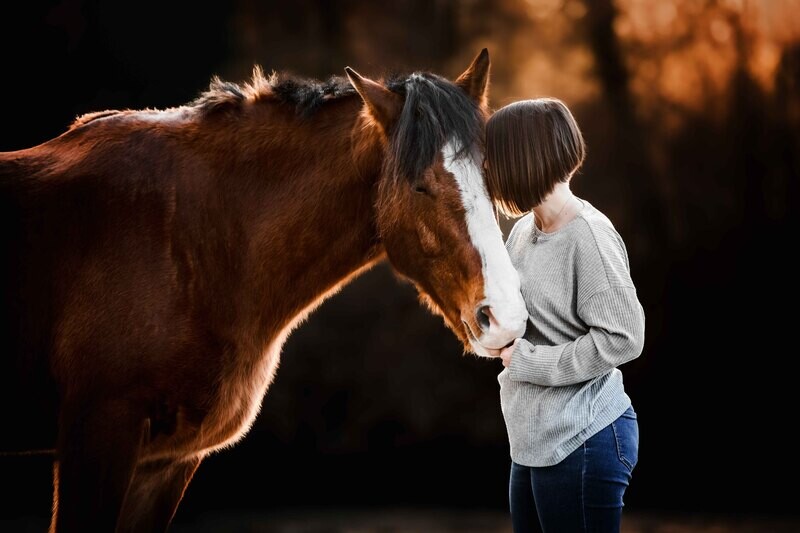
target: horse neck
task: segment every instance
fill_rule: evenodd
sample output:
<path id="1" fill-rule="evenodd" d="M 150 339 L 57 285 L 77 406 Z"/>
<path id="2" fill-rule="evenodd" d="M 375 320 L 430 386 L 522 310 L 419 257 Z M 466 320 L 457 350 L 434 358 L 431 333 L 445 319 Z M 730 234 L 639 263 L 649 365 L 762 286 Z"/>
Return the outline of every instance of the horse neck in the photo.
<path id="1" fill-rule="evenodd" d="M 354 98 L 349 102 L 334 102 L 309 119 L 301 120 L 285 109 L 266 104 L 246 118 L 251 124 L 239 122 L 234 128 L 240 141 L 232 142 L 223 135 L 217 139 L 219 149 L 225 151 L 224 161 L 232 161 L 220 175 L 242 179 L 226 210 L 239 218 L 231 225 L 239 228 L 243 260 L 234 268 L 241 277 L 232 292 L 240 321 L 258 317 L 253 333 L 265 340 L 291 324 L 352 278 L 382 258 L 384 253 L 375 224 L 374 184 L 380 174 L 382 147 L 374 131 L 359 124 L 360 101 Z M 232 188 L 220 182 L 225 190 Z"/>

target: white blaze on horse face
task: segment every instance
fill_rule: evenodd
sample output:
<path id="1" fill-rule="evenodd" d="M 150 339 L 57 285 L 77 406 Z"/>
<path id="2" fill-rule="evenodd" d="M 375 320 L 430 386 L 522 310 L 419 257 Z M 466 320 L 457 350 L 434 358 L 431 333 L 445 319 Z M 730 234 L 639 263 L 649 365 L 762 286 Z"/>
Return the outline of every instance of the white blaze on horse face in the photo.
<path id="1" fill-rule="evenodd" d="M 473 160 L 467 157 L 455 159 L 458 148 L 452 141 L 445 145 L 442 151 L 445 167 L 457 180 L 466 214 L 466 223 L 471 241 L 481 256 L 485 299 L 475 310 L 462 310 L 463 313 L 477 313 L 482 306 L 489 306 L 491 311 L 487 326 L 480 332 L 473 332 L 478 338 L 471 341 L 473 349 L 477 355 L 489 356 L 485 348 L 499 349 L 524 334 L 528 313 L 520 291 L 520 283 L 518 274 L 512 264 L 505 247 L 501 230 L 495 218 L 482 173 Z"/>

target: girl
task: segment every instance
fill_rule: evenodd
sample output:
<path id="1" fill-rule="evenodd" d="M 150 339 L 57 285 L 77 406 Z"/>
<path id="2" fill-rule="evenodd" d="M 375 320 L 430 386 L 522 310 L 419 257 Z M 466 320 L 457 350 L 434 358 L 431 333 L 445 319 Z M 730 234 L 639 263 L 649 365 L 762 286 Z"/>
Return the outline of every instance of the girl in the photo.
<path id="1" fill-rule="evenodd" d="M 499 375 L 501 406 L 510 443 L 511 464 L 509 498 L 514 533 L 543 532 L 619 532 L 624 494 L 637 461 L 639 433 L 636 414 L 623 385 L 622 373 L 617 367 L 639 356 L 643 349 L 645 317 L 631 276 L 625 244 L 608 218 L 587 201 L 572 194 L 570 182 L 585 158 L 585 144 L 577 123 L 566 106 L 555 98 L 520 101 L 501 108 L 488 120 L 485 170 L 489 192 L 498 208 L 510 216 L 521 216 L 510 233 L 505 245 L 519 274 L 529 316 L 527 331 L 511 345 L 492 354 L 501 357 L 504 368 Z"/>

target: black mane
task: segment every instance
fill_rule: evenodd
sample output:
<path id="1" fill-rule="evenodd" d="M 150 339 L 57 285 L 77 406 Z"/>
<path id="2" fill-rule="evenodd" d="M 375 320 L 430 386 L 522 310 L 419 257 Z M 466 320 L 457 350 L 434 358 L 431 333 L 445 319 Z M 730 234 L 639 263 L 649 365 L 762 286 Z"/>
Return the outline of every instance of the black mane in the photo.
<path id="1" fill-rule="evenodd" d="M 483 138 L 483 124 L 477 103 L 459 87 L 445 78 L 429 73 L 415 73 L 405 78 L 388 80 L 387 88 L 405 96 L 405 102 L 399 119 L 390 134 L 391 153 L 387 161 L 388 170 L 397 178 L 404 177 L 412 180 L 418 177 L 424 170 L 432 165 L 437 155 L 447 142 L 453 142 L 458 149 L 457 157 L 472 156 L 475 148 L 481 145 Z"/>
<path id="2" fill-rule="evenodd" d="M 482 142 L 483 124 L 478 106 L 463 90 L 447 79 L 431 73 L 418 72 L 404 76 L 392 76 L 385 83 L 390 90 L 404 97 L 405 101 L 400 117 L 389 132 L 390 154 L 386 161 L 387 170 L 396 178 L 403 177 L 413 180 L 432 164 L 446 142 L 454 142 L 459 149 L 458 156 L 471 155 L 473 149 Z M 357 94 L 346 77 L 334 76 L 325 81 L 299 77 L 285 73 L 273 73 L 267 78 L 257 66 L 250 82 L 244 85 L 213 79 L 208 90 L 190 104 L 206 115 L 238 108 L 248 101 L 275 100 L 294 106 L 298 116 L 308 118 L 327 102 Z"/>
<path id="3" fill-rule="evenodd" d="M 272 90 L 279 100 L 289 103 L 295 106 L 297 113 L 305 117 L 312 115 L 325 102 L 356 94 L 355 90 L 347 78 L 342 76 L 334 76 L 325 81 L 321 81 L 290 76 L 279 79 L 272 86 Z"/>
<path id="4" fill-rule="evenodd" d="M 244 85 L 221 80 L 217 77 L 212 78 L 209 88 L 190 104 L 205 114 L 213 114 L 219 111 L 236 109 L 248 101 L 257 101 L 263 99 L 277 100 L 294 106 L 298 115 L 306 118 L 314 114 L 325 102 L 356 94 L 355 90 L 344 76 L 334 76 L 325 81 L 301 77 L 288 73 L 273 73 L 267 78 L 260 68 L 256 67 L 253 72 L 252 80 Z"/>

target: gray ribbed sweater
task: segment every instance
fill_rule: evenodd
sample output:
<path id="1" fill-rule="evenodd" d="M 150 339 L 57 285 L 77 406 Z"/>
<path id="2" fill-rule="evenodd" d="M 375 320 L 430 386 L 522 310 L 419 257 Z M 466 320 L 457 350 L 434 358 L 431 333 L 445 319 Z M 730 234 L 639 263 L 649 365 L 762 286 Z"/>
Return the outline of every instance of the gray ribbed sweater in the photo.
<path id="1" fill-rule="evenodd" d="M 622 374 L 616 367 L 639 356 L 643 348 L 645 319 L 630 273 L 625 245 L 609 219 L 585 200 L 581 200 L 583 207 L 573 220 L 553 233 L 543 233 L 535 226 L 532 212 L 518 220 L 506 240 L 506 247 L 520 276 L 522 292 L 529 314 L 527 330 L 512 354 L 510 366 L 499 373 L 501 407 L 506 424 L 512 460 L 526 466 L 549 466 L 558 463 L 590 437 L 611 423 L 632 404 L 624 390 Z"/>

